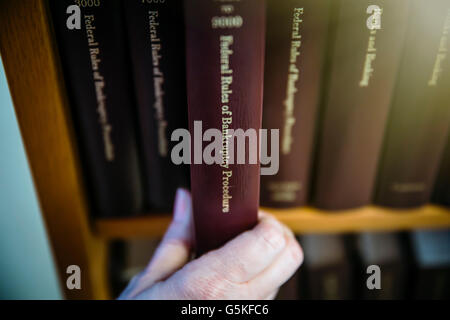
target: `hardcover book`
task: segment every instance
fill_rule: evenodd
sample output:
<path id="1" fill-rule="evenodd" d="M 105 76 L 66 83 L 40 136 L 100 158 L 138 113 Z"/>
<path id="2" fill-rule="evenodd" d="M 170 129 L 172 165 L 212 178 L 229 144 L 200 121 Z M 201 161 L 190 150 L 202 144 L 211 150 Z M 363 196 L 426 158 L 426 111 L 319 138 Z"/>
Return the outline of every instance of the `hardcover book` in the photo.
<path id="1" fill-rule="evenodd" d="M 99 1 L 97 5 L 89 6 L 85 0 L 80 8 L 80 28 L 68 29 L 70 14 L 66 13 L 67 7 L 81 2 L 72 0 L 51 0 L 50 6 L 69 98 L 79 145 L 80 155 L 83 161 L 94 212 L 102 216 L 116 216 L 133 214 L 143 210 L 143 202 L 141 172 L 136 135 L 136 117 L 128 63 L 123 20 L 120 0 Z"/>
<path id="2" fill-rule="evenodd" d="M 356 236 L 356 243 L 359 265 L 359 273 L 361 276 L 358 280 L 360 294 L 362 299 L 379 300 L 389 300 L 404 299 L 406 294 L 407 280 L 407 261 L 404 253 L 404 249 L 400 235 L 393 233 L 381 233 L 363 233 Z M 380 281 L 380 288 L 369 289 L 367 285 L 368 276 L 372 275 L 367 273 L 367 268 L 374 265 L 379 266 L 381 274 Z"/>
<path id="3" fill-rule="evenodd" d="M 132 65 L 140 128 L 140 141 L 142 145 L 144 162 L 144 170 L 147 178 L 145 183 L 147 206 L 154 210 L 171 210 L 177 187 L 189 187 L 189 165 L 175 165 L 171 160 L 171 151 L 174 145 L 171 139 L 172 132 L 179 128 L 187 128 L 188 124 L 185 70 L 184 18 L 182 1 L 157 1 L 125 0 L 123 4 L 125 9 L 126 22 Z"/>
<path id="4" fill-rule="evenodd" d="M 303 269 L 305 276 L 302 278 L 301 287 L 305 292 L 307 299 L 320 300 L 343 300 L 352 298 L 352 273 L 346 242 L 344 237 L 334 234 L 309 234 L 301 237 L 301 244 L 304 251 L 304 257 L 305 257 Z"/>
<path id="5" fill-rule="evenodd" d="M 317 207 L 329 210 L 340 210 L 354 208 L 370 204 L 373 195 L 377 166 L 390 104 L 405 35 L 409 1 L 405 0 L 394 1 L 382 0 L 334 0 L 327 68 L 327 77 L 321 113 L 321 126 L 318 141 L 313 200 Z"/>
<path id="6" fill-rule="evenodd" d="M 322 75 L 328 30 L 330 1 L 298 0 L 287 0 L 283 1 L 269 0 L 267 7 L 266 49 L 263 112 L 263 129 L 280 129 L 279 159 L 280 166 L 277 175 L 261 177 L 261 205 L 269 207 L 293 207 L 305 205 L 308 199 L 311 161 L 315 134 L 316 117 L 321 91 Z"/>
<path id="7" fill-rule="evenodd" d="M 450 207 L 450 137 L 449 137 L 444 153 L 441 160 L 441 164 L 436 180 L 433 193 L 432 200 L 434 203 L 439 204 Z"/>
<path id="8" fill-rule="evenodd" d="M 245 132 L 249 129 L 259 130 L 261 126 L 263 85 L 265 12 L 264 1 L 256 0 L 229 1 L 199 0 L 189 0 L 185 2 L 189 124 L 192 141 L 191 187 L 193 202 L 197 251 L 200 254 L 218 247 L 256 224 L 259 204 L 260 163 L 251 164 L 249 159 L 243 165 L 230 160 L 229 152 L 248 154 L 251 145 L 257 145 L 258 141 L 247 142 L 244 149 L 238 147 L 232 150 L 229 134 L 233 130 L 241 129 Z M 208 164 L 202 160 L 203 149 L 210 144 L 202 141 L 200 130 L 215 129 L 221 131 L 220 149 L 217 153 L 220 159 L 212 164 Z"/>
<path id="9" fill-rule="evenodd" d="M 450 58 L 448 53 L 450 49 L 450 1 L 436 0 L 431 4 L 419 0 L 411 1 L 411 14 L 409 18 L 408 31 L 400 67 L 397 85 L 388 123 L 383 154 L 380 165 L 377 194 L 375 200 L 376 204 L 391 207 L 415 207 L 423 205 L 429 202 L 435 179 L 448 134 L 450 122 Z"/>

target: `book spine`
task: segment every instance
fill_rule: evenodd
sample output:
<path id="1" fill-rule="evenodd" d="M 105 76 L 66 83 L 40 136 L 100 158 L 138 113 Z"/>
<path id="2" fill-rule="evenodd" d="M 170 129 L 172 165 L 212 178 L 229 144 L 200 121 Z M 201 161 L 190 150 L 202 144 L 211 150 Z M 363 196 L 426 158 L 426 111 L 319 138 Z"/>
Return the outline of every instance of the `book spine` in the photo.
<path id="1" fill-rule="evenodd" d="M 450 2 L 442 0 L 434 1 L 432 6 L 422 1 L 416 0 L 411 2 L 411 14 L 409 18 L 408 31 L 394 98 L 387 129 L 383 154 L 380 166 L 375 204 L 392 207 L 416 207 L 426 204 L 430 199 L 441 156 L 444 148 L 450 123 L 450 97 L 449 93 L 450 83 L 450 60 L 448 52 L 450 51 Z"/>
<path id="2" fill-rule="evenodd" d="M 186 30 L 187 74 L 189 121 L 192 149 L 191 180 L 197 251 L 200 254 L 220 246 L 243 231 L 256 225 L 259 202 L 260 166 L 246 161 L 246 164 L 232 164 L 227 157 L 228 151 L 244 152 L 238 149 L 228 150 L 230 143 L 228 135 L 230 129 L 257 130 L 261 128 L 264 57 L 265 11 L 264 1 L 259 0 L 224 1 L 203 0 L 187 0 L 185 4 Z M 209 165 L 196 157 L 202 157 L 203 146 L 200 125 L 203 130 L 215 129 L 221 132 L 224 142 L 219 140 L 221 161 Z"/>
<path id="3" fill-rule="evenodd" d="M 94 211 L 101 216 L 117 216 L 137 213 L 143 209 L 142 183 L 135 129 L 135 111 L 133 107 L 133 97 L 129 79 L 123 20 L 120 1 L 114 0 L 107 1 L 97 0 L 92 2 L 69 0 L 51 0 L 50 6 L 72 112 L 77 133 L 81 157 L 84 165 Z M 66 13 L 68 6 L 80 4 L 80 29 L 69 30 L 66 23 L 70 15 Z"/>
<path id="4" fill-rule="evenodd" d="M 406 298 L 407 277 L 408 273 L 407 267 L 408 263 L 406 252 L 407 248 L 402 243 L 401 235 L 389 233 L 364 233 L 356 236 L 352 242 L 353 254 L 353 258 L 358 275 L 355 282 L 355 290 L 362 299 L 373 300 L 393 300 Z M 380 278 L 376 278 L 372 277 L 369 282 L 372 285 L 379 283 L 380 288 L 368 287 L 369 276 L 374 275 L 373 271 L 368 271 L 369 266 L 379 266 L 381 274 Z"/>
<path id="5" fill-rule="evenodd" d="M 411 298 L 418 300 L 445 300 L 449 299 L 450 295 L 450 266 L 446 265 L 445 266 L 433 268 L 423 268 L 416 271 L 415 275 L 415 279 L 416 284 L 413 297 Z"/>
<path id="6" fill-rule="evenodd" d="M 350 299 L 354 295 L 352 278 L 354 262 L 350 253 L 348 237 L 346 236 L 330 234 L 304 234 L 300 239 L 304 252 L 304 265 L 301 269 L 300 279 L 301 297 L 303 298 L 317 300 L 339 300 Z"/>
<path id="7" fill-rule="evenodd" d="M 309 288 L 308 299 L 315 300 L 345 300 L 352 299 L 352 295 L 351 274 L 350 269 L 346 262 L 342 262 L 342 264 L 323 267 L 317 267 L 317 269 L 311 270 L 308 273 Z"/>
<path id="8" fill-rule="evenodd" d="M 372 200 L 379 155 L 381 150 L 384 130 L 393 91 L 405 33 L 408 10 L 408 0 L 393 1 L 377 0 L 342 0 L 333 3 L 332 34 L 327 65 L 328 73 L 321 117 L 321 128 L 318 141 L 313 201 L 316 206 L 323 209 L 336 210 L 348 209 L 366 205 Z M 369 28 L 373 20 L 375 29 Z"/>
<path id="9" fill-rule="evenodd" d="M 147 178 L 145 182 L 147 206 L 154 210 L 170 210 L 178 187 L 189 187 L 189 165 L 175 165 L 171 160 L 171 151 L 174 145 L 171 139 L 172 132 L 179 128 L 188 128 L 185 68 L 184 18 L 182 2 L 173 0 L 159 1 L 123 0 L 130 49 L 139 119 L 140 131 L 144 162 L 144 169 Z"/>
<path id="10" fill-rule="evenodd" d="M 432 200 L 434 203 L 439 204 L 446 206 L 450 206 L 450 137 L 449 137 L 443 156 L 441 160 L 441 164 L 436 180 L 433 193 Z"/>
<path id="11" fill-rule="evenodd" d="M 261 177 L 261 205 L 269 207 L 293 207 L 305 205 L 307 201 L 309 190 L 310 165 L 315 133 L 316 114 L 318 109 L 329 18 L 330 1 L 296 0 L 279 1 L 269 0 L 267 6 L 267 23 L 263 113 L 263 129 L 280 129 L 280 166 L 277 175 Z"/>

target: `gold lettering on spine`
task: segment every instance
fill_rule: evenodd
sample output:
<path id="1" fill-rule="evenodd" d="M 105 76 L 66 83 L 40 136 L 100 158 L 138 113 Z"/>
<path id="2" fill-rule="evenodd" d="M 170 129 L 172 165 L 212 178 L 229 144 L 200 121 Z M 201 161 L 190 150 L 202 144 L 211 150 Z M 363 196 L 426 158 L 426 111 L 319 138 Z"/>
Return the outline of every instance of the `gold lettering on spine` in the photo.
<path id="1" fill-rule="evenodd" d="M 95 37 L 96 26 L 95 25 L 95 15 L 91 14 L 92 15 L 85 15 L 84 18 L 86 29 L 92 72 L 94 83 L 97 102 L 97 112 L 99 116 L 99 122 L 101 126 L 104 146 L 104 152 L 106 161 L 113 162 L 115 158 L 114 150 L 114 146 L 111 133 L 112 133 L 112 127 L 108 119 L 108 114 L 106 104 L 106 96 L 104 92 L 105 86 L 104 78 L 100 71 L 100 65 L 102 61 L 100 58 L 101 54 L 100 46 Z"/>
<path id="2" fill-rule="evenodd" d="M 166 121 L 164 112 L 165 108 L 163 99 L 165 94 L 163 87 L 165 80 L 165 76 L 163 72 L 160 68 L 160 62 L 162 58 L 161 53 L 162 45 L 161 40 L 158 35 L 159 21 L 158 23 L 159 11 L 148 11 L 149 21 L 149 29 L 151 52 L 153 71 L 153 77 L 154 97 L 155 99 L 153 107 L 155 111 L 155 115 L 154 116 L 157 122 L 158 148 L 158 152 L 161 157 L 167 157 L 168 153 L 167 128 L 168 123 Z"/>
<path id="3" fill-rule="evenodd" d="M 222 156 L 222 160 L 221 167 L 223 168 L 222 173 L 222 213 L 230 213 L 230 199 L 232 199 L 230 188 L 231 178 L 233 174 L 232 170 L 229 169 L 230 159 L 229 146 L 231 137 L 229 131 L 233 122 L 233 115 L 230 104 L 230 97 L 232 94 L 231 86 L 233 82 L 233 71 L 230 66 L 230 58 L 233 53 L 231 49 L 234 39 L 232 35 L 225 36 L 220 36 L 220 41 L 221 85 L 221 102 L 222 124 L 222 148 L 221 152 Z"/>
<path id="4" fill-rule="evenodd" d="M 438 51 L 433 68 L 431 77 L 428 82 L 428 86 L 436 86 L 439 78 L 443 70 L 442 66 L 444 62 L 448 55 L 448 49 L 450 26 L 450 10 L 449 8 L 444 24 L 443 32 L 440 41 Z"/>
<path id="5" fill-rule="evenodd" d="M 370 83 L 370 80 L 373 74 L 374 70 L 373 65 L 375 61 L 377 56 L 376 41 L 377 29 L 370 30 L 367 48 L 366 53 L 361 80 L 360 79 L 359 86 L 362 87 L 368 87 Z M 382 8 L 380 11 L 380 19 L 383 12 Z"/>
<path id="6" fill-rule="evenodd" d="M 297 85 L 299 78 L 300 71 L 297 65 L 298 58 L 301 53 L 300 49 L 302 44 L 301 39 L 302 38 L 301 31 L 301 26 L 303 22 L 302 17 L 304 12 L 304 8 L 294 8 L 293 17 L 293 21 L 291 39 L 291 44 L 288 74 L 287 80 L 286 97 L 283 103 L 284 107 L 284 124 L 282 132 L 281 152 L 284 156 L 290 154 L 293 141 L 292 129 L 296 121 L 294 116 L 295 100 L 295 94 L 298 92 Z"/>
<path id="7" fill-rule="evenodd" d="M 222 213 L 230 213 L 230 201 L 233 197 L 231 196 L 233 171 L 230 167 L 230 151 L 229 151 L 231 135 L 229 130 L 232 130 L 233 116 L 231 97 L 233 93 L 232 87 L 234 79 L 234 74 L 231 65 L 231 57 L 234 53 L 232 49 L 234 42 L 234 36 L 229 34 L 225 35 L 219 35 L 220 49 L 220 86 L 221 90 L 220 95 L 220 111 L 222 115 L 222 145 L 221 152 L 222 161 L 220 165 L 222 168 Z M 244 19 L 239 15 L 230 15 L 235 13 L 236 9 L 233 2 L 240 2 L 240 0 L 214 0 L 221 3 L 219 7 L 222 16 L 214 16 L 211 20 L 211 28 L 223 30 L 226 29 L 238 29 L 242 27 L 244 23 Z"/>

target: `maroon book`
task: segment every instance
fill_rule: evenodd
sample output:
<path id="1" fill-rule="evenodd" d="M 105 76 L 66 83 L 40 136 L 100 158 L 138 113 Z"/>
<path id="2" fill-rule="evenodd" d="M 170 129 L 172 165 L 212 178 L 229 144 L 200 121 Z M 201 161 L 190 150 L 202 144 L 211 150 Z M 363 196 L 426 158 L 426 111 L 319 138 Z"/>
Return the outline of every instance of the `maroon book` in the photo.
<path id="1" fill-rule="evenodd" d="M 185 4 L 188 104 L 189 116 L 189 123 L 192 141 L 192 150 L 202 149 L 210 143 L 195 146 L 195 141 L 202 138 L 194 136 L 194 122 L 201 121 L 203 131 L 213 128 L 228 134 L 228 129 L 261 129 L 264 57 L 265 4 L 260 0 L 225 1 L 203 0 L 187 0 Z M 260 164 L 230 164 L 226 158 L 218 164 L 194 164 L 195 156 L 193 151 L 191 169 L 191 188 L 193 200 L 197 252 L 200 254 L 219 247 L 242 232 L 256 225 L 259 202 Z M 223 145 L 221 152 L 227 151 Z"/>
<path id="2" fill-rule="evenodd" d="M 314 204 L 318 207 L 329 210 L 338 210 L 354 208 L 366 205 L 371 202 L 374 188 L 379 156 L 381 151 L 384 131 L 393 92 L 405 34 L 409 0 L 390 1 L 386 0 L 341 0 L 333 2 L 333 34 L 330 46 L 329 74 L 321 119 L 321 128 L 318 144 L 316 173 L 314 191 Z M 374 26 L 381 29 L 369 29 L 368 21 L 375 22 Z M 375 8 L 380 10 L 379 16 Z"/>
<path id="3" fill-rule="evenodd" d="M 444 150 L 450 123 L 450 59 L 449 55 L 450 47 L 450 2 L 446 0 L 438 0 L 428 3 L 421 0 L 413 0 L 411 4 L 411 14 L 409 18 L 408 30 L 394 97 L 387 129 L 384 148 L 379 173 L 376 200 L 376 204 L 384 206 L 404 208 L 421 206 L 429 202 L 439 167 L 440 160 Z"/>
<path id="4" fill-rule="evenodd" d="M 280 162 L 279 172 L 275 175 L 261 177 L 261 205 L 269 207 L 293 207 L 305 205 L 307 201 L 309 190 L 310 170 L 316 125 L 316 116 L 320 98 L 322 77 L 328 29 L 330 1 L 300 0 L 286 0 L 282 1 L 270 0 L 267 6 L 267 22 L 263 114 L 263 128 L 280 130 Z"/>

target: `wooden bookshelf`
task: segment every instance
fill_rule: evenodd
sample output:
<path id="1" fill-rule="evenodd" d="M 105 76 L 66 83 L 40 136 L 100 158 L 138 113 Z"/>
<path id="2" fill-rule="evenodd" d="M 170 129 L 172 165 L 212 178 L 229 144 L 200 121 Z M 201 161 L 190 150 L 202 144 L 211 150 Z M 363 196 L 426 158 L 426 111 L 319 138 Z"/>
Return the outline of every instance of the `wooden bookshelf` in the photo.
<path id="1" fill-rule="evenodd" d="M 371 206 L 353 210 L 331 212 L 318 210 L 310 207 L 293 209 L 277 210 L 265 208 L 261 209 L 274 215 L 298 234 L 307 233 L 340 232 L 385 231 L 408 230 L 422 228 L 441 228 L 450 227 L 450 211 L 443 207 L 428 205 L 421 208 L 402 210 L 396 210 Z M 170 222 L 170 214 L 163 215 L 150 215 L 133 218 L 115 219 L 99 219 L 95 221 L 94 230 L 100 237 L 107 239 L 125 239 L 137 237 L 161 237 L 166 229 Z"/>
<path id="2" fill-rule="evenodd" d="M 107 247 L 110 239 L 125 239 L 139 237 L 161 237 L 170 222 L 170 215 L 150 215 L 134 218 L 92 220 L 88 211 L 86 191 L 82 178 L 79 153 L 76 146 L 63 78 L 48 13 L 47 0 L 0 0 L 0 49 L 9 85 L 45 223 L 47 228 L 63 290 L 67 299 L 103 299 L 110 298 L 107 275 Z M 450 210 L 430 205 L 419 209 L 403 210 L 392 210 L 370 206 L 360 209 L 341 212 L 323 212 L 310 207 L 286 210 L 268 210 L 297 233 L 318 232 L 342 232 L 402 230 L 421 228 L 441 228 L 450 227 Z M 67 267 L 74 263 L 82 268 L 82 290 L 71 290 L 65 289 Z"/>

